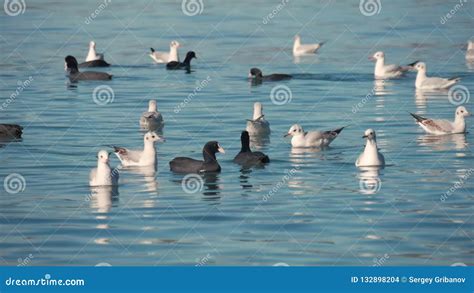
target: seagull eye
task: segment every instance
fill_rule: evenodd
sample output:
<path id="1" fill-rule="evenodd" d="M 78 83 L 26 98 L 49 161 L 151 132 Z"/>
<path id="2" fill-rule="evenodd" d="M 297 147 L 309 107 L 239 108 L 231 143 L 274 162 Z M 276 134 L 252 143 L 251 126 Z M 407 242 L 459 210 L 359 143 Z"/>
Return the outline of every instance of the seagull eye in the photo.
<path id="1" fill-rule="evenodd" d="M 152 137 L 153 138 L 155 138 L 154 134 Z"/>

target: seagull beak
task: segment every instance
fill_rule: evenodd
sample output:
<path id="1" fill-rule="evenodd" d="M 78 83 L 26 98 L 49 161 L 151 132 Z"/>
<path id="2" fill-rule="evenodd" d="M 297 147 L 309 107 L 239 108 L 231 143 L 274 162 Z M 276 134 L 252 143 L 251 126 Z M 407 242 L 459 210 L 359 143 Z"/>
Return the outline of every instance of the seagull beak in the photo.
<path id="1" fill-rule="evenodd" d="M 158 140 L 156 141 L 162 142 L 166 142 L 166 139 L 162 136 L 158 136 Z"/>
<path id="2" fill-rule="evenodd" d="M 374 56 L 370 56 L 369 55 L 368 60 L 375 61 L 376 61 L 376 58 L 372 57 Z"/>
<path id="3" fill-rule="evenodd" d="M 368 138 L 368 136 L 367 135 L 363 135 L 362 138 Z"/>
<path id="4" fill-rule="evenodd" d="M 222 148 L 219 144 L 218 147 L 218 152 L 225 154 L 225 152 L 224 148 Z"/>
<path id="5" fill-rule="evenodd" d="M 287 137 L 291 135 L 291 133 L 287 133 L 282 137 Z"/>

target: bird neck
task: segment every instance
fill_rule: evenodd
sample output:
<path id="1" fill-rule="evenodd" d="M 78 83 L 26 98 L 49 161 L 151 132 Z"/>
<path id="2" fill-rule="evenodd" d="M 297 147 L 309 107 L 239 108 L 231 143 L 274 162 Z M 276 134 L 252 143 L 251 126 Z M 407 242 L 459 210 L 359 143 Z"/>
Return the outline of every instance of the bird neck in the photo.
<path id="1" fill-rule="evenodd" d="M 253 119 L 254 120 L 255 120 L 262 116 L 262 109 L 260 108 L 254 108 Z"/>
<path id="2" fill-rule="evenodd" d="M 418 70 L 415 83 L 418 86 L 420 86 L 422 82 L 426 79 L 426 71 L 424 70 Z"/>
<path id="3" fill-rule="evenodd" d="M 252 151 L 250 149 L 249 140 L 243 139 L 241 141 L 241 151 L 239 152 L 248 152 Z"/>
<path id="4" fill-rule="evenodd" d="M 95 59 L 96 55 L 96 51 L 94 46 L 90 46 L 89 49 L 88 54 L 86 60 L 92 61 L 89 59 Z"/>
<path id="5" fill-rule="evenodd" d="M 185 61 L 184 59 L 183 64 L 187 65 L 188 66 L 190 65 L 192 57 L 190 56 L 186 56 Z"/>
<path id="6" fill-rule="evenodd" d="M 155 151 L 155 149 L 154 142 L 150 141 L 145 141 L 144 144 L 144 153 L 154 153 Z"/>
<path id="7" fill-rule="evenodd" d="M 205 150 L 203 150 L 203 154 L 204 162 L 208 163 L 213 162 L 217 161 L 216 160 L 216 156 L 215 153 L 210 153 Z"/>
<path id="8" fill-rule="evenodd" d="M 464 116 L 460 115 L 455 115 L 454 123 L 458 125 L 466 123 L 465 122 Z"/>
<path id="9" fill-rule="evenodd" d="M 294 40 L 294 44 L 293 49 L 295 49 L 299 47 L 300 45 L 301 47 L 301 40 L 298 38 Z"/>
<path id="10" fill-rule="evenodd" d="M 384 65 L 384 58 L 380 58 L 376 60 L 376 64 L 375 65 L 376 71 L 381 70 L 383 69 Z"/>
<path id="11" fill-rule="evenodd" d="M 104 174 L 104 173 L 106 174 L 111 172 L 111 169 L 108 163 L 104 163 L 99 161 L 97 167 L 97 173 Z"/>
<path id="12" fill-rule="evenodd" d="M 148 112 L 156 112 L 157 110 L 157 106 L 155 105 L 149 105 Z"/>
<path id="13" fill-rule="evenodd" d="M 374 139 L 368 139 L 364 150 L 364 153 L 370 153 L 374 152 L 376 153 L 378 151 L 377 146 L 376 140 Z"/>

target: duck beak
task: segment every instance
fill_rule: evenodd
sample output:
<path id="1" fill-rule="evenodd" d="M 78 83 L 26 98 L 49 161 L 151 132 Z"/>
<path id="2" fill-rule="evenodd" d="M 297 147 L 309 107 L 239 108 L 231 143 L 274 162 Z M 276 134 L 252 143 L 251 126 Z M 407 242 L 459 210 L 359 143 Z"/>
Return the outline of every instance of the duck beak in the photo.
<path id="1" fill-rule="evenodd" d="M 224 148 L 222 148 L 219 144 L 218 147 L 218 152 L 225 154 L 225 152 Z"/>

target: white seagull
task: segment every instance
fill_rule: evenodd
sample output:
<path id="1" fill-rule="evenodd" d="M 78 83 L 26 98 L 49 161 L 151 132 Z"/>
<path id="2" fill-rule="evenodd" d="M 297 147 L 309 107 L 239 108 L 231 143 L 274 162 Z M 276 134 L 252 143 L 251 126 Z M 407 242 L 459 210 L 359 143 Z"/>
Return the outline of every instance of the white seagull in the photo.
<path id="1" fill-rule="evenodd" d="M 118 183 L 119 174 L 114 168 L 113 172 L 109 164 L 109 154 L 106 150 L 102 150 L 98 152 L 97 159 L 98 157 L 97 163 L 97 167 L 91 170 L 89 178 L 89 182 L 90 186 L 110 186 L 119 184 Z"/>
<path id="2" fill-rule="evenodd" d="M 298 124 L 294 124 L 289 130 L 287 134 L 283 137 L 292 136 L 291 142 L 292 146 L 297 148 L 300 147 L 326 147 L 337 137 L 344 127 L 329 131 L 314 131 L 304 132 L 303 128 Z"/>
<path id="3" fill-rule="evenodd" d="M 364 150 L 359 156 L 355 163 L 356 167 L 384 166 L 385 162 L 384 156 L 378 151 L 376 140 L 376 135 L 374 129 L 367 129 L 364 134 L 363 138 L 368 139 Z"/>
<path id="4" fill-rule="evenodd" d="M 180 47 L 180 43 L 179 42 L 174 40 L 175 41 L 171 41 L 170 46 L 170 52 L 156 51 L 152 48 L 150 48 L 151 52 L 149 55 L 156 63 L 168 63 L 174 61 L 179 62 L 178 48 Z"/>
<path id="5" fill-rule="evenodd" d="M 85 60 L 86 62 L 98 60 L 104 60 L 104 54 L 100 54 L 96 52 L 96 44 L 94 41 L 90 41 L 89 45 L 89 49 L 88 54 Z"/>
<path id="6" fill-rule="evenodd" d="M 294 37 L 293 54 L 295 56 L 302 56 L 306 55 L 315 54 L 320 48 L 324 43 L 310 44 L 301 44 L 301 38 L 298 34 Z"/>
<path id="7" fill-rule="evenodd" d="M 468 46 L 466 51 L 466 55 L 465 57 L 468 62 L 474 62 L 474 41 L 469 40 L 468 42 Z"/>
<path id="8" fill-rule="evenodd" d="M 462 133 L 466 133 L 466 128 L 465 117 L 469 116 L 471 115 L 464 106 L 460 106 L 456 108 L 454 123 L 448 120 L 438 119 L 430 119 L 420 116 L 416 114 L 410 113 L 415 119 L 417 124 L 423 128 L 427 133 L 436 135 L 440 135 Z"/>
<path id="9" fill-rule="evenodd" d="M 247 124 L 246 129 L 249 133 L 250 135 L 254 135 L 258 136 L 259 135 L 263 136 L 271 134 L 270 133 L 270 127 L 269 123 L 264 117 L 262 104 L 259 102 L 255 102 L 254 105 L 253 119 L 247 119 Z"/>
<path id="10" fill-rule="evenodd" d="M 459 77 L 448 78 L 432 77 L 427 77 L 426 73 L 427 69 L 425 62 L 416 62 L 409 65 L 413 66 L 418 71 L 417 73 L 415 85 L 417 89 L 426 90 L 434 90 L 447 89 L 460 81 Z"/>
<path id="11" fill-rule="evenodd" d="M 149 102 L 148 111 L 143 113 L 141 117 L 140 118 L 140 125 L 142 128 L 157 129 L 163 126 L 163 118 L 160 112 L 157 111 L 157 104 L 156 100 L 150 100 Z"/>
<path id="12" fill-rule="evenodd" d="M 164 139 L 154 132 L 147 132 L 144 136 L 144 150 L 131 150 L 122 147 L 112 146 L 116 155 L 119 159 L 123 167 L 136 166 L 152 166 L 156 165 L 156 156 L 155 141 L 165 141 Z"/>
<path id="13" fill-rule="evenodd" d="M 370 60 L 375 61 L 375 65 L 374 74 L 375 78 L 380 79 L 394 78 L 402 76 L 406 72 L 414 67 L 408 66 L 402 66 L 394 64 L 385 64 L 385 56 L 384 52 L 378 51 L 368 58 Z"/>

